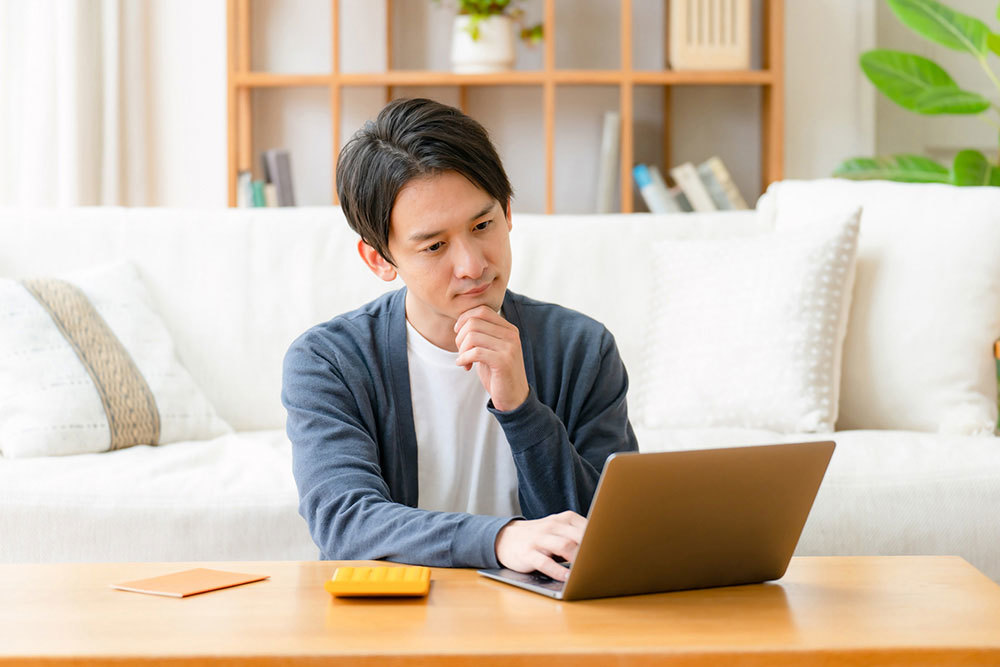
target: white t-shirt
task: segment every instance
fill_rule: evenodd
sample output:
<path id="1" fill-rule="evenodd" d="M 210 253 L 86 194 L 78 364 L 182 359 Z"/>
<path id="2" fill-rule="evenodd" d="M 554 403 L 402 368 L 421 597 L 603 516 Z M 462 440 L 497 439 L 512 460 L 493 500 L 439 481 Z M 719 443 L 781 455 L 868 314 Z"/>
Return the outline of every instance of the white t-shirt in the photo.
<path id="1" fill-rule="evenodd" d="M 498 422 L 486 409 L 489 397 L 474 368 L 469 371 L 455 364 L 458 354 L 440 348 L 427 340 L 407 322 L 407 348 L 412 406 L 418 453 L 418 507 L 422 509 L 499 516 L 520 516 L 516 469 L 507 439 Z"/>

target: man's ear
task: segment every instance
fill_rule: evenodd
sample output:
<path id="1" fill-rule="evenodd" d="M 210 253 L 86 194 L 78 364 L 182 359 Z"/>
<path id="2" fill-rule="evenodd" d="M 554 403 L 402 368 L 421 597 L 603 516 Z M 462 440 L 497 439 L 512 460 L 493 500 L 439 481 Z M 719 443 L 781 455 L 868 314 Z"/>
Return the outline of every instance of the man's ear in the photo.
<path id="1" fill-rule="evenodd" d="M 383 280 L 389 282 L 393 281 L 397 276 L 396 268 L 379 254 L 373 247 L 366 243 L 363 239 L 359 239 L 357 247 L 359 254 L 364 262 L 374 274 Z"/>

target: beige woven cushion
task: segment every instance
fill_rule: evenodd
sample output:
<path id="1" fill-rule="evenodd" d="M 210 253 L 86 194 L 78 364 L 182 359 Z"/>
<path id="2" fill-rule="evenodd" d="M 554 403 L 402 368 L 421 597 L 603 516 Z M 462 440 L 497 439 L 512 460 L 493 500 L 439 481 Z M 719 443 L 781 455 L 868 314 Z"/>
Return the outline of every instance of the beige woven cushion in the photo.
<path id="1" fill-rule="evenodd" d="M 177 358 L 171 336 L 154 308 L 135 265 L 124 262 L 61 278 L 47 277 L 0 281 L 0 449 L 5 457 L 64 455 L 109 451 L 137 445 L 159 445 L 177 441 L 209 439 L 231 432 Z"/>

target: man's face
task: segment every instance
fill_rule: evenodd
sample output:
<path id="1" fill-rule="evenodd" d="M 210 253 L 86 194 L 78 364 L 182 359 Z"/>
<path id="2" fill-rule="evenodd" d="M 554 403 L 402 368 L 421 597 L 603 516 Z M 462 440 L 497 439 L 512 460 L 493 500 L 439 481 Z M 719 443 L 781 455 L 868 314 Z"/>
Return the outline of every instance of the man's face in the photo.
<path id="1" fill-rule="evenodd" d="M 398 274 L 408 288 L 407 317 L 420 330 L 419 322 L 435 328 L 456 319 L 464 312 L 481 304 L 498 311 L 502 304 L 511 268 L 511 252 L 509 240 L 511 225 L 500 203 L 459 173 L 448 171 L 431 177 L 413 180 L 399 192 L 392 211 L 388 246 Z"/>

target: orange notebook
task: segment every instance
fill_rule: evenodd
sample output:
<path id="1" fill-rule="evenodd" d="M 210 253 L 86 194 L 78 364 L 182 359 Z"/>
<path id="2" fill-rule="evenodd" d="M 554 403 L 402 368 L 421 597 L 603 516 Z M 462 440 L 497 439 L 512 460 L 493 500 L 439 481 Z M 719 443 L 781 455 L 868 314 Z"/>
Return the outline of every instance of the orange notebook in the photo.
<path id="1" fill-rule="evenodd" d="M 259 581 L 269 578 L 269 575 L 254 575 L 200 568 L 196 568 L 170 574 L 116 584 L 112 584 L 112 588 L 121 590 L 180 598 L 216 590 Z"/>

